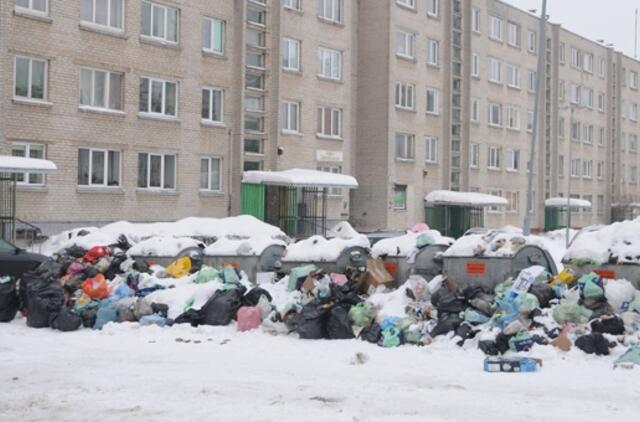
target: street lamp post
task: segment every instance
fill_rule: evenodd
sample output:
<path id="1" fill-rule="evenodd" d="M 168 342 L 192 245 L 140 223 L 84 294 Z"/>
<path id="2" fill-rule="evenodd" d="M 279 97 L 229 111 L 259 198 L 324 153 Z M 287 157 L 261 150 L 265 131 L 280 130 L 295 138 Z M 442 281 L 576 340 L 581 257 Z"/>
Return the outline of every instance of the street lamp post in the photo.
<path id="1" fill-rule="evenodd" d="M 570 110 L 570 135 L 568 145 L 568 163 L 567 170 L 568 168 L 567 187 L 567 218 L 566 237 L 565 241 L 567 250 L 570 242 L 571 216 L 571 194 L 572 164 L 572 155 L 573 129 L 575 118 L 575 109 L 573 106 L 569 106 Z"/>

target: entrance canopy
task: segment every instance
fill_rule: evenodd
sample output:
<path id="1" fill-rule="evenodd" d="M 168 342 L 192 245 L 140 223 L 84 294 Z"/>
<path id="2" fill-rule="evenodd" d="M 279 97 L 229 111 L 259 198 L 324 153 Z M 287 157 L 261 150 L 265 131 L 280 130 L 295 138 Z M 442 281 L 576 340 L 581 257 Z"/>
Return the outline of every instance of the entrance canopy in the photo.
<path id="1" fill-rule="evenodd" d="M 545 206 L 551 208 L 566 208 L 567 204 L 567 198 L 559 197 L 550 198 L 545 201 Z M 591 202 L 584 200 L 575 198 L 571 198 L 569 201 L 570 206 L 573 208 L 591 208 L 592 206 Z"/>
<path id="2" fill-rule="evenodd" d="M 23 173 L 27 172 L 32 173 L 50 173 L 58 169 L 53 162 L 47 160 L 30 158 L 19 157 L 0 155 L 0 173 Z"/>
<path id="3" fill-rule="evenodd" d="M 504 206 L 508 205 L 508 201 L 504 198 L 497 196 L 475 192 L 463 192 L 440 190 L 430 192 L 425 198 L 425 200 L 428 204 L 439 205 L 459 206 L 470 207 L 479 207 Z"/>
<path id="4" fill-rule="evenodd" d="M 245 171 L 243 175 L 243 183 L 256 184 L 261 184 L 269 186 L 298 187 L 325 188 L 341 188 L 354 189 L 358 187 L 358 182 L 353 176 L 338 174 L 306 169 L 292 169 L 283 171 Z"/>

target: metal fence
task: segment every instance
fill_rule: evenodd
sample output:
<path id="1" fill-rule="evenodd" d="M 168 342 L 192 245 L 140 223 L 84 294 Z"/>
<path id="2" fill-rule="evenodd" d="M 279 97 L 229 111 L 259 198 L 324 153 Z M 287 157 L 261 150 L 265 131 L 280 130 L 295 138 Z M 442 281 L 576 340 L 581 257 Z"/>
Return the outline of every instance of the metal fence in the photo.
<path id="1" fill-rule="evenodd" d="M 16 192 L 16 174 L 0 173 L 0 236 L 1 238 L 10 242 L 15 242 L 15 226 L 16 204 L 15 198 Z"/>

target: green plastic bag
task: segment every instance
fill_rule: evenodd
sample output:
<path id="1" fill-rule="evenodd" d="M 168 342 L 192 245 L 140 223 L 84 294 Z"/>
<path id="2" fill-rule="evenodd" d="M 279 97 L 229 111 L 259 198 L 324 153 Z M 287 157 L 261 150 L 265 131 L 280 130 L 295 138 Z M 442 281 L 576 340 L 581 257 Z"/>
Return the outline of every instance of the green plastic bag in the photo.
<path id="1" fill-rule="evenodd" d="M 640 366 L 640 344 L 635 344 L 637 345 L 632 346 L 616 360 L 614 364 L 614 369 L 620 366 L 631 367 L 636 366 Z"/>
<path id="2" fill-rule="evenodd" d="M 364 302 L 351 306 L 348 314 L 350 319 L 355 326 L 364 327 L 370 325 L 374 317 L 373 306 L 369 303 Z"/>
<path id="3" fill-rule="evenodd" d="M 596 274 L 592 272 L 583 276 L 579 279 L 578 284 L 582 293 L 585 298 L 592 299 L 601 299 L 604 295 L 604 290 L 602 286 L 602 278 Z"/>
<path id="4" fill-rule="evenodd" d="M 434 239 L 429 235 L 425 233 L 423 233 L 417 237 L 416 246 L 419 249 L 423 248 L 430 245 L 434 244 Z"/>
<path id="5" fill-rule="evenodd" d="M 222 273 L 222 277 L 225 284 L 227 284 L 236 285 L 240 283 L 240 280 L 237 274 L 235 269 L 231 266 L 227 266 L 223 269 Z"/>
<path id="6" fill-rule="evenodd" d="M 583 324 L 587 323 L 592 313 L 591 311 L 577 304 L 561 304 L 554 308 L 553 313 L 553 317 L 555 321 L 559 324 L 563 325 L 568 323 Z"/>
<path id="7" fill-rule="evenodd" d="M 464 317 L 465 321 L 471 324 L 475 325 L 482 324 L 486 323 L 490 321 L 489 317 L 473 308 L 469 307 L 464 311 Z"/>
<path id="8" fill-rule="evenodd" d="M 514 301 L 520 314 L 527 314 L 531 313 L 534 309 L 539 308 L 539 301 L 535 295 L 528 293 L 520 293 L 514 300 Z"/>
<path id="9" fill-rule="evenodd" d="M 423 341 L 424 335 L 419 327 L 415 329 L 410 329 L 408 330 L 404 333 L 405 337 L 405 341 L 408 343 L 415 344 L 419 344 L 417 345 L 423 344 Z"/>
<path id="10" fill-rule="evenodd" d="M 401 344 L 401 331 L 394 327 L 389 327 L 382 331 L 380 340 L 379 345 L 386 348 L 397 347 Z"/>
<path id="11" fill-rule="evenodd" d="M 316 266 L 312 264 L 309 265 L 292 268 L 290 272 L 289 278 L 288 291 L 292 291 L 296 290 L 297 285 L 297 281 L 302 278 L 306 278 L 310 273 L 317 270 Z"/>
<path id="12" fill-rule="evenodd" d="M 216 269 L 205 265 L 201 269 L 195 279 L 193 283 L 200 284 L 204 284 L 215 280 L 219 278 L 219 274 Z"/>

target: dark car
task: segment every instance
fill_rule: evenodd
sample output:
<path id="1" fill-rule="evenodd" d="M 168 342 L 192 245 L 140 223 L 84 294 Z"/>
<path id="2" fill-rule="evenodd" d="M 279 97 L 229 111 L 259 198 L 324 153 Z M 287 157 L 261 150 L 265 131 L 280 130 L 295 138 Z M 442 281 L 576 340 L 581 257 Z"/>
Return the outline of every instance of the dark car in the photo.
<path id="1" fill-rule="evenodd" d="M 11 276 L 16 278 L 20 278 L 26 272 L 36 269 L 40 264 L 48 259 L 46 256 L 27 252 L 0 238 L 0 276 Z"/>

